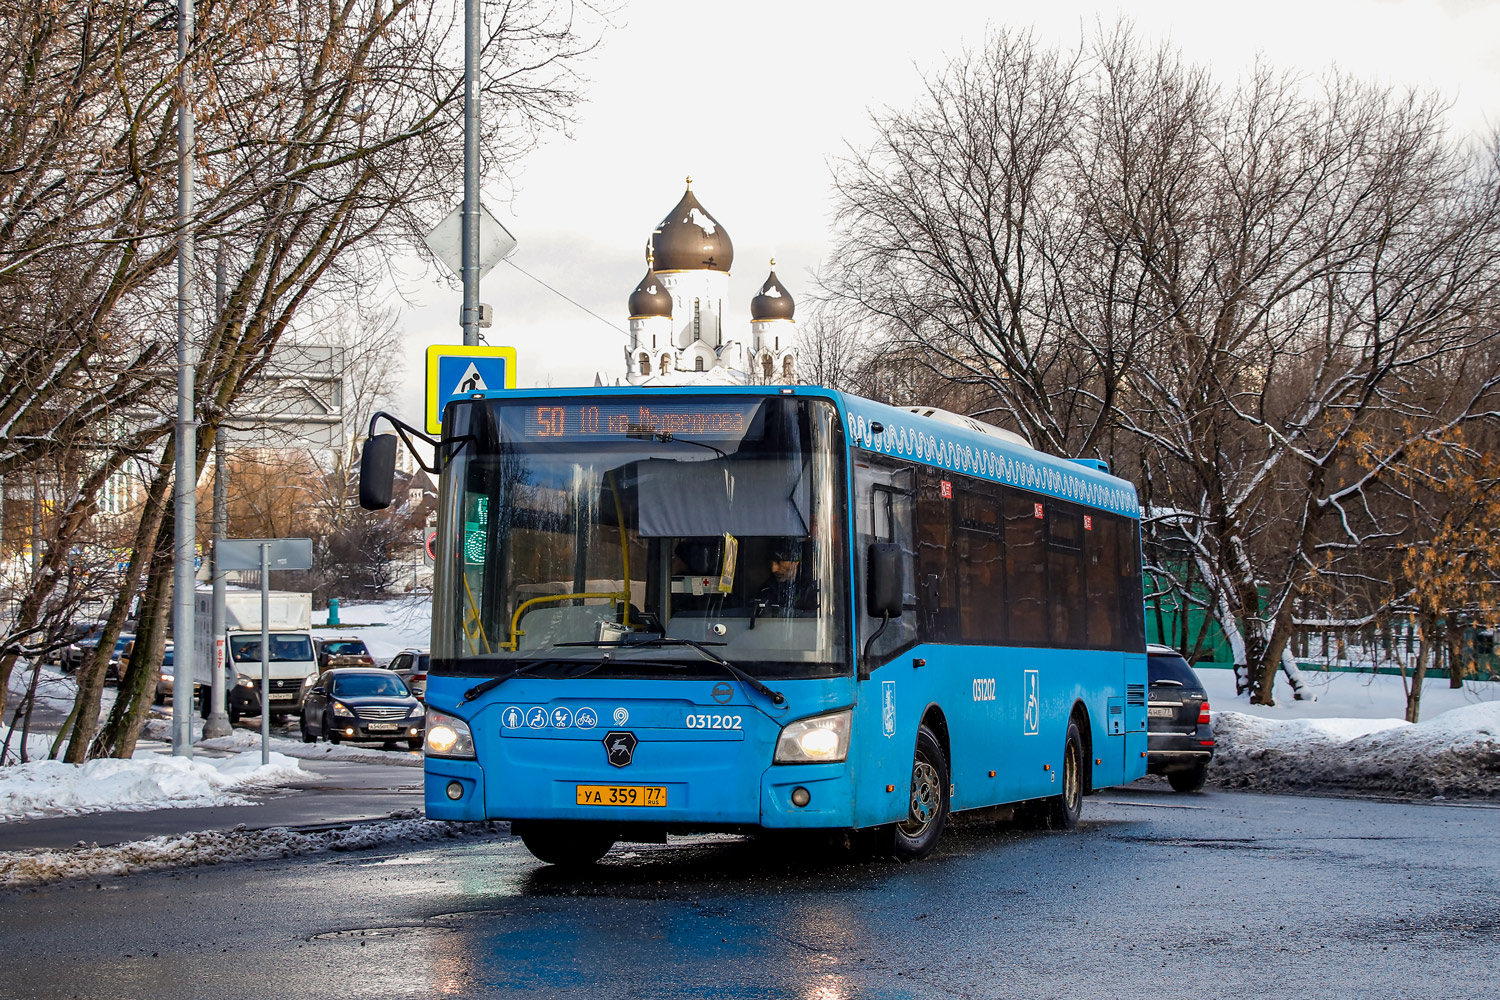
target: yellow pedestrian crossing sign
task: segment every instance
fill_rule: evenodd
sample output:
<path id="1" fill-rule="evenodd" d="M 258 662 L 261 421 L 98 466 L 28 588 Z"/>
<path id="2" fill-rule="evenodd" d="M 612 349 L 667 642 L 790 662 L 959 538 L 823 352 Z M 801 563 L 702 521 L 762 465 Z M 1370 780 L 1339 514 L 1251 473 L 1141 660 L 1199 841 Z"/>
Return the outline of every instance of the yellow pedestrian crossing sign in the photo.
<path id="1" fill-rule="evenodd" d="M 486 393 L 516 388 L 516 351 L 513 347 L 433 345 L 426 350 L 426 431 L 431 434 L 440 434 L 443 409 L 452 399 L 469 397 L 476 393 Z"/>

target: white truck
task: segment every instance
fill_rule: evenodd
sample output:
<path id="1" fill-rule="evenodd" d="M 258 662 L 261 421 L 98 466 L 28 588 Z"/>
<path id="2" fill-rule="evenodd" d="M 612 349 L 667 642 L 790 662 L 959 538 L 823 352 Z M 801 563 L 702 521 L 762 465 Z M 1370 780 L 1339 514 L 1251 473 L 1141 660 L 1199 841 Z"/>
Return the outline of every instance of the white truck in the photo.
<path id="1" fill-rule="evenodd" d="M 198 589 L 195 596 L 195 685 L 209 685 L 209 664 L 225 663 L 228 685 L 227 709 L 232 722 L 242 715 L 260 715 L 261 639 L 261 596 L 259 591 L 226 591 L 225 632 L 221 637 L 212 633 L 213 590 Z M 299 711 L 304 679 L 319 672 L 311 632 L 312 598 L 311 593 L 275 591 L 269 593 L 268 639 L 269 709 L 274 720 Z"/>

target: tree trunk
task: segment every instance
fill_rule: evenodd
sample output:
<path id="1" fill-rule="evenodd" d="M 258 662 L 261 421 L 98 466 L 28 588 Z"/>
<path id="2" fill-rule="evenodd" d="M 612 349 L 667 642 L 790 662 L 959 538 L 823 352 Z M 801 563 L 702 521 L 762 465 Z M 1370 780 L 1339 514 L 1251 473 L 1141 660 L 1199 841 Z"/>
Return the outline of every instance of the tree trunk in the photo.
<path id="1" fill-rule="evenodd" d="M 1289 644 L 1283 651 L 1281 659 L 1281 669 L 1293 691 L 1294 700 L 1301 701 L 1312 701 L 1316 699 L 1307 688 L 1303 674 Z"/>
<path id="2" fill-rule="evenodd" d="M 151 564 L 156 539 L 164 512 L 164 500 L 170 480 L 172 448 L 165 448 L 143 502 L 141 519 L 137 526 L 131 558 L 95 654 L 87 659 L 79 672 L 79 687 L 75 702 L 75 717 L 72 735 L 65 758 L 68 763 L 83 763 L 88 759 L 98 724 L 104 679 L 109 655 L 121 630 L 137 585 L 145 568 Z"/>
<path id="3" fill-rule="evenodd" d="M 136 643 L 109 718 L 92 743 L 89 752 L 91 758 L 106 756 L 127 758 L 133 753 L 141 724 L 152 703 L 156 675 L 162 661 L 166 626 L 164 610 L 169 608 L 172 574 L 172 517 L 168 515 L 163 518 L 142 604 Z M 188 697 L 191 697 L 191 678 L 185 678 Z M 180 696 L 174 683 L 174 698 Z"/>
<path id="4" fill-rule="evenodd" d="M 1430 639 L 1430 625 L 1424 615 L 1420 625 L 1420 639 L 1411 683 L 1408 688 L 1405 718 L 1407 722 L 1416 723 L 1419 717 L 1422 688 L 1428 664 L 1428 659 L 1432 646 Z"/>

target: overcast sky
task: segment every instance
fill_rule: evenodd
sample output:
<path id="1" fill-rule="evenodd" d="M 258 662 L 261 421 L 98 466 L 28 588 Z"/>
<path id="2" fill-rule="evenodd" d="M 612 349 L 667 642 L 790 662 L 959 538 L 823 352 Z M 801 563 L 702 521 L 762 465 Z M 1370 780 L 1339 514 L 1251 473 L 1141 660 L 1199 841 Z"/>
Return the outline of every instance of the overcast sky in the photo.
<path id="1" fill-rule="evenodd" d="M 695 0 L 626 0 L 598 51 L 584 64 L 586 100 L 571 138 L 554 138 L 525 161 L 510 201 L 491 193 L 485 202 L 518 236 L 517 264 L 609 321 L 596 318 L 503 263 L 482 282 L 481 299 L 495 308 L 496 322 L 486 339 L 518 349 L 518 385 L 590 385 L 597 370 L 611 377 L 623 374 L 627 297 L 644 271 L 642 249 L 654 225 L 674 206 L 690 173 L 696 195 L 732 236 L 735 253 L 726 329 L 748 334 L 748 304 L 776 256 L 778 274 L 800 305 L 830 244 L 830 159 L 868 139 L 870 110 L 914 104 L 921 74 L 939 68 L 947 56 L 982 41 L 987 25 L 1034 27 L 1044 41 L 1071 45 L 1099 19 L 1110 23 L 1125 10 L 1147 40 L 1169 40 L 1229 84 L 1260 55 L 1273 64 L 1316 76 L 1332 65 L 1370 80 L 1435 89 L 1453 101 L 1456 127 L 1479 130 L 1500 117 L 1500 3 L 1489 0 L 1262 0 L 1252 5 L 1205 4 L 1199 0 L 1136 0 L 1127 4 L 1051 0 L 1044 4 L 1008 0 L 834 3 L 817 0 L 762 0 L 742 6 Z M 413 419 L 421 415 L 422 353 L 429 343 L 460 343 L 458 286 L 435 270 L 403 281 L 408 395 L 401 406 Z M 642 121 L 652 111 L 679 123 L 670 133 Z"/>

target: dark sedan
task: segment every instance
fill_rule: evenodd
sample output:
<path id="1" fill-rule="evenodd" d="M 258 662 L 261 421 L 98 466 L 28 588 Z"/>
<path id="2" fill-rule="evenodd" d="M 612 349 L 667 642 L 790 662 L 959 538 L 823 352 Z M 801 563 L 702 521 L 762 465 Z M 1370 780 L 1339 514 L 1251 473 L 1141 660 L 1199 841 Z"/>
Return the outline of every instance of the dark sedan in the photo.
<path id="1" fill-rule="evenodd" d="M 423 707 L 400 677 L 386 670 L 375 668 L 338 668 L 325 671 L 313 678 L 302 700 L 301 732 L 304 742 L 315 742 L 320 736 L 335 744 L 345 741 L 395 743 L 404 740 L 411 749 L 421 749 L 424 740 L 425 716 Z"/>
<path id="2" fill-rule="evenodd" d="M 1188 662 L 1173 648 L 1153 644 L 1148 647 L 1148 773 L 1166 776 L 1174 791 L 1195 792 L 1202 788 L 1214 749 L 1214 741 L 1206 690 Z"/>

